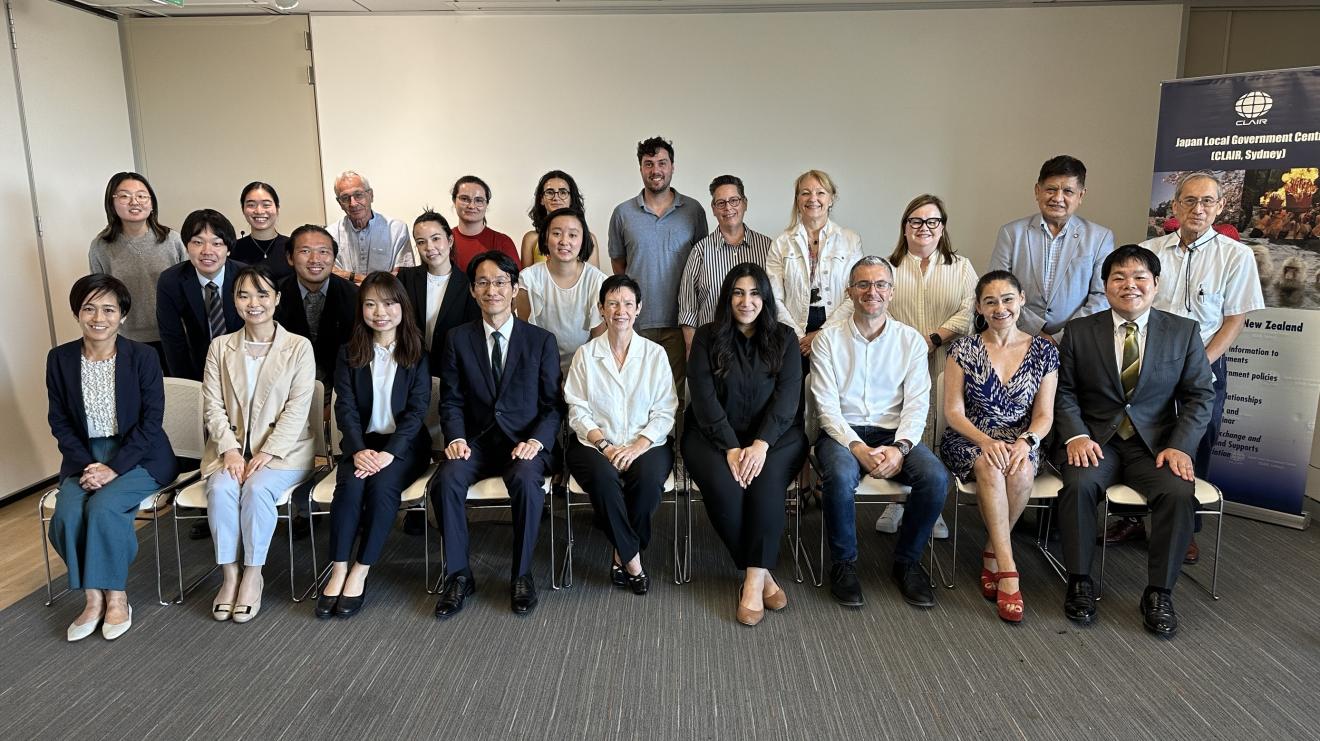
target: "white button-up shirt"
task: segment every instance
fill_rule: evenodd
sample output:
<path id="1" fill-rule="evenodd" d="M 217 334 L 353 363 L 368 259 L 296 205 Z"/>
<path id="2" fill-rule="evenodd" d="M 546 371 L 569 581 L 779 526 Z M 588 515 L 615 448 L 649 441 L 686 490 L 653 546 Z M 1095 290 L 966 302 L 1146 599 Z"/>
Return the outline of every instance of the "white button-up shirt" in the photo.
<path id="1" fill-rule="evenodd" d="M 1265 307 L 1259 276 L 1253 253 L 1246 245 L 1209 229 L 1185 249 L 1179 246 L 1180 238 L 1177 232 L 1145 241 L 1140 245 L 1151 250 L 1159 257 L 1161 264 L 1160 286 L 1153 307 L 1198 321 L 1202 342 L 1207 344 L 1221 327 L 1225 316 L 1244 314 Z"/>
<path id="2" fill-rule="evenodd" d="M 392 391 L 397 369 L 394 353 L 396 344 L 392 342 L 387 347 L 373 343 L 374 354 L 371 363 L 373 398 L 370 419 L 365 431 L 369 433 L 392 434 L 396 429 L 392 405 Z"/>
<path id="3" fill-rule="evenodd" d="M 663 347 L 634 333 L 622 369 L 616 363 L 607 335 L 601 335 L 589 341 L 575 352 L 565 384 L 564 393 L 569 409 L 569 424 L 582 445 L 591 445 L 586 436 L 592 429 L 599 429 L 612 444 L 626 445 L 641 435 L 658 445 L 665 442 L 674 425 L 678 402 L 668 358 Z"/>
<path id="4" fill-rule="evenodd" d="M 869 426 L 895 430 L 895 440 L 907 440 L 915 444 L 921 441 L 930 403 L 930 381 L 925 341 L 917 330 L 890 317 L 876 339 L 867 341 L 853 320 L 823 329 L 812 343 L 810 389 L 815 401 L 822 430 L 845 447 L 862 440 L 852 427 Z"/>
<path id="5" fill-rule="evenodd" d="M 442 305 L 447 286 L 452 274 L 452 267 L 451 272 L 439 276 L 428 273 L 426 277 L 426 324 L 424 337 L 425 347 L 429 352 L 432 348 L 432 343 L 439 312 Z"/>

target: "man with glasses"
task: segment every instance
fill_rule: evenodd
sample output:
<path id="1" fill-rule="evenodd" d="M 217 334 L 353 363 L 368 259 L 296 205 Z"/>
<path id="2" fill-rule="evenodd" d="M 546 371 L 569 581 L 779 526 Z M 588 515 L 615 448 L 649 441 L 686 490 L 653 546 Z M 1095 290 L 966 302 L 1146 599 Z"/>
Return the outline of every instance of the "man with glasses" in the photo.
<path id="1" fill-rule="evenodd" d="M 1059 154 L 1042 164 L 1034 191 L 1039 212 L 1001 226 L 988 269 L 1013 272 L 1022 284 L 1026 298 L 1018 323 L 1022 330 L 1057 342 L 1057 336 L 1068 320 L 1102 311 L 1107 307 L 1100 271 L 1104 258 L 1115 248 L 1112 231 L 1075 215 L 1086 193 L 1086 167 L 1079 159 Z"/>
<path id="2" fill-rule="evenodd" d="M 836 601 L 845 606 L 859 607 L 865 603 L 856 570 L 857 550 L 855 491 L 863 475 L 911 486 L 894 555 L 892 575 L 906 603 L 927 609 L 935 604 L 929 578 L 919 560 L 944 503 L 949 480 L 947 470 L 920 440 L 928 412 L 931 381 L 927 365 L 927 344 L 919 331 L 887 316 L 894 293 L 892 266 L 882 257 L 865 256 L 851 268 L 847 292 L 854 308 L 851 320 L 824 327 L 812 343 L 810 389 L 816 403 L 821 433 L 815 448 L 821 478 L 823 510 L 831 558 L 830 589 Z"/>
<path id="3" fill-rule="evenodd" d="M 614 274 L 626 273 L 640 284 L 647 298 L 647 309 L 636 322 L 638 333 L 664 347 L 681 396 L 685 374 L 686 346 L 679 325 L 679 284 L 692 246 L 708 233 L 705 210 L 694 200 L 684 196 L 670 186 L 674 169 L 674 151 L 671 143 L 658 136 L 639 142 L 636 152 L 644 188 L 636 197 L 618 204 L 612 214 L 609 227 L 608 248 Z"/>
<path id="4" fill-rule="evenodd" d="M 748 204 L 741 179 L 727 174 L 716 177 L 710 184 L 711 206 L 718 223 L 717 229 L 696 244 L 689 255 L 679 287 L 679 321 L 686 349 L 689 353 L 696 328 L 713 321 L 718 297 L 725 277 L 734 266 L 748 261 L 763 268 L 772 243 L 770 238 L 745 226 L 744 219 Z"/>
<path id="5" fill-rule="evenodd" d="M 1179 226 L 1175 232 L 1140 243 L 1159 257 L 1162 278 L 1154 304 L 1155 308 L 1196 320 L 1214 379 L 1214 399 L 1209 424 L 1196 449 L 1194 459 L 1196 477 L 1206 477 L 1213 449 L 1218 437 L 1227 389 L 1226 353 L 1245 326 L 1246 313 L 1265 307 L 1256 261 L 1250 248 L 1214 229 L 1214 222 L 1224 208 L 1221 182 L 1210 172 L 1191 172 L 1178 179 L 1171 207 Z M 1145 530 L 1140 518 L 1124 518 L 1116 521 L 1104 534 L 1110 543 L 1145 539 Z M 1193 537 L 1187 549 L 1183 563 L 1194 564 L 1199 560 L 1199 548 Z"/>
<path id="6" fill-rule="evenodd" d="M 411 244 L 410 231 L 404 223 L 373 211 L 373 190 L 365 177 L 353 171 L 346 171 L 337 177 L 334 183 L 335 199 L 345 214 L 344 218 L 326 227 L 334 241 L 342 247 L 335 260 L 334 274 L 360 284 L 366 274 L 376 271 L 397 272 L 397 268 L 417 265 L 417 261 Z"/>

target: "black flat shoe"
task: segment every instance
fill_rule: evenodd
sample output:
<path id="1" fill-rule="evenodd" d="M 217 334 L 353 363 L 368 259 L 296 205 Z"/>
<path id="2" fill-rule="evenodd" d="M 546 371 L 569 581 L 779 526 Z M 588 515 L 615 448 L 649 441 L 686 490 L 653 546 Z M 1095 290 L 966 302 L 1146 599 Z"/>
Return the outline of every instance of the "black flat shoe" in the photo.
<path id="1" fill-rule="evenodd" d="M 466 573 L 448 577 L 442 587 L 441 594 L 435 608 L 435 616 L 440 619 L 451 617 L 462 609 L 465 598 L 475 592 L 475 580 Z"/>
<path id="2" fill-rule="evenodd" d="M 520 615 L 525 615 L 531 612 L 539 603 L 533 578 L 529 573 L 515 579 L 511 587 L 511 608 L 514 613 Z"/>
<path id="3" fill-rule="evenodd" d="M 360 611 L 365 599 L 366 590 L 365 585 L 362 594 L 355 596 L 339 595 L 334 611 L 335 617 L 348 618 Z"/>
<path id="4" fill-rule="evenodd" d="M 849 607 L 861 607 L 864 603 L 864 598 L 854 562 L 849 561 L 841 561 L 833 564 L 831 568 L 830 581 L 830 593 L 841 605 Z"/>
<path id="5" fill-rule="evenodd" d="M 1082 625 L 1089 625 L 1094 622 L 1096 615 L 1096 608 L 1093 582 L 1088 578 L 1070 584 L 1067 590 L 1064 606 L 1065 615 L 1070 621 Z"/>
<path id="6" fill-rule="evenodd" d="M 332 617 L 336 606 L 336 602 L 340 599 L 339 595 L 330 595 L 322 594 L 317 597 L 314 611 L 315 615 L 318 619 L 324 619 Z"/>
<path id="7" fill-rule="evenodd" d="M 643 571 L 635 575 L 627 574 L 627 585 L 635 595 L 644 595 L 648 593 L 650 584 L 650 577 Z"/>
<path id="8" fill-rule="evenodd" d="M 930 584 L 930 578 L 920 563 L 914 562 L 909 564 L 903 564 L 897 563 L 893 565 L 892 575 L 905 601 L 910 605 L 921 608 L 933 608 L 936 602 Z"/>
<path id="9" fill-rule="evenodd" d="M 1143 623 L 1145 628 L 1152 633 L 1163 638 L 1173 638 L 1178 629 L 1178 619 L 1172 603 L 1171 595 L 1159 592 L 1151 591 L 1144 596 L 1140 606 L 1143 616 Z"/>
<path id="10" fill-rule="evenodd" d="M 610 569 L 610 579 L 613 586 L 626 589 L 629 585 L 629 576 L 621 565 L 612 562 Z"/>

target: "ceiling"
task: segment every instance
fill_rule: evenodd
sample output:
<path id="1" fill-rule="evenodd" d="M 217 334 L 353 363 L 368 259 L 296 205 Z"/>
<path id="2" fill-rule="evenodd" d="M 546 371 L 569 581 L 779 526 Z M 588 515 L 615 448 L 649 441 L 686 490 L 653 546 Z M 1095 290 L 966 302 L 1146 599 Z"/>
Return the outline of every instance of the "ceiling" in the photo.
<path id="1" fill-rule="evenodd" d="M 337 13 L 406 13 L 429 12 L 465 15 L 593 14 L 621 13 L 630 14 L 663 13 L 859 10 L 1001 7 L 1043 7 L 1071 5 L 1111 5 L 1158 2 L 1171 3 L 1179 0 L 453 0 L 300 0 L 292 11 L 280 11 L 275 4 L 294 0 L 186 0 L 183 8 L 168 4 L 161 0 L 63 0 L 116 15 L 128 17 Z M 1317 7 L 1315 0 L 1188 0 L 1184 4 L 1195 7 L 1249 8 L 1276 7 L 1280 8 Z"/>

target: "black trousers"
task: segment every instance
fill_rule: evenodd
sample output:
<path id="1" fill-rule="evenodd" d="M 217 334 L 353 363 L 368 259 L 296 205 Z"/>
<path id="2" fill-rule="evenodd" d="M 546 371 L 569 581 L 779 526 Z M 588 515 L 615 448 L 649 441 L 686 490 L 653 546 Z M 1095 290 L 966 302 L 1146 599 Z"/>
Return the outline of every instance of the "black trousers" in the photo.
<path id="1" fill-rule="evenodd" d="M 801 469 L 807 450 L 807 441 L 801 429 L 793 426 L 768 450 L 762 471 L 745 490 L 735 480 L 727 464 L 726 451 L 715 446 L 693 425 L 683 435 L 681 448 L 688 473 L 700 488 L 710 521 L 739 569 L 752 567 L 772 569 L 778 564 L 779 542 L 785 526 L 785 496 L 789 485 Z"/>
<path id="2" fill-rule="evenodd" d="M 378 560 L 399 508 L 402 491 L 413 483 L 424 470 L 429 461 L 428 451 L 410 451 L 407 455 L 398 457 L 387 467 L 363 480 L 354 476 L 355 467 L 351 456 L 342 455 L 336 470 L 336 488 L 330 511 L 329 543 L 333 562 L 345 562 L 349 560 L 354 540 L 361 524 L 361 535 L 356 562 L 370 566 Z M 363 438 L 367 449 L 381 451 L 389 440 L 389 435 L 366 433 Z"/>
<path id="3" fill-rule="evenodd" d="M 1151 526 L 1148 543 L 1148 585 L 1171 590 L 1177 579 L 1184 555 L 1192 536 L 1195 505 L 1194 484 L 1173 474 L 1167 465 L 1156 469 L 1155 459 L 1136 436 L 1126 441 L 1114 437 L 1102 447 L 1104 457 L 1097 466 L 1083 468 L 1064 464 L 1062 471 L 1063 486 L 1058 503 L 1065 564 L 1069 574 L 1089 575 L 1094 552 L 1097 533 L 1097 505 L 1103 500 L 1107 486 L 1123 483 L 1145 495 L 1151 512 Z"/>
<path id="4" fill-rule="evenodd" d="M 568 443 L 567 460 L 569 471 L 589 497 L 597 514 L 605 523 L 606 535 L 624 564 L 645 550 L 651 538 L 652 520 L 663 495 L 663 486 L 673 467 L 673 452 L 670 444 L 656 445 L 638 457 L 626 471 L 618 471 L 596 448 L 583 445 L 575 437 Z"/>
<path id="5" fill-rule="evenodd" d="M 466 502 L 469 487 L 482 479 L 499 476 L 503 479 L 511 499 L 511 505 L 514 543 L 510 577 L 511 581 L 530 572 L 544 504 L 544 480 L 550 471 L 551 455 L 545 447 L 531 460 L 511 459 L 514 444 L 497 435 L 487 435 L 475 441 L 469 441 L 471 456 L 467 459 L 443 460 L 428 484 L 428 492 L 441 523 L 447 574 L 470 573 L 468 554 L 469 541 Z"/>

